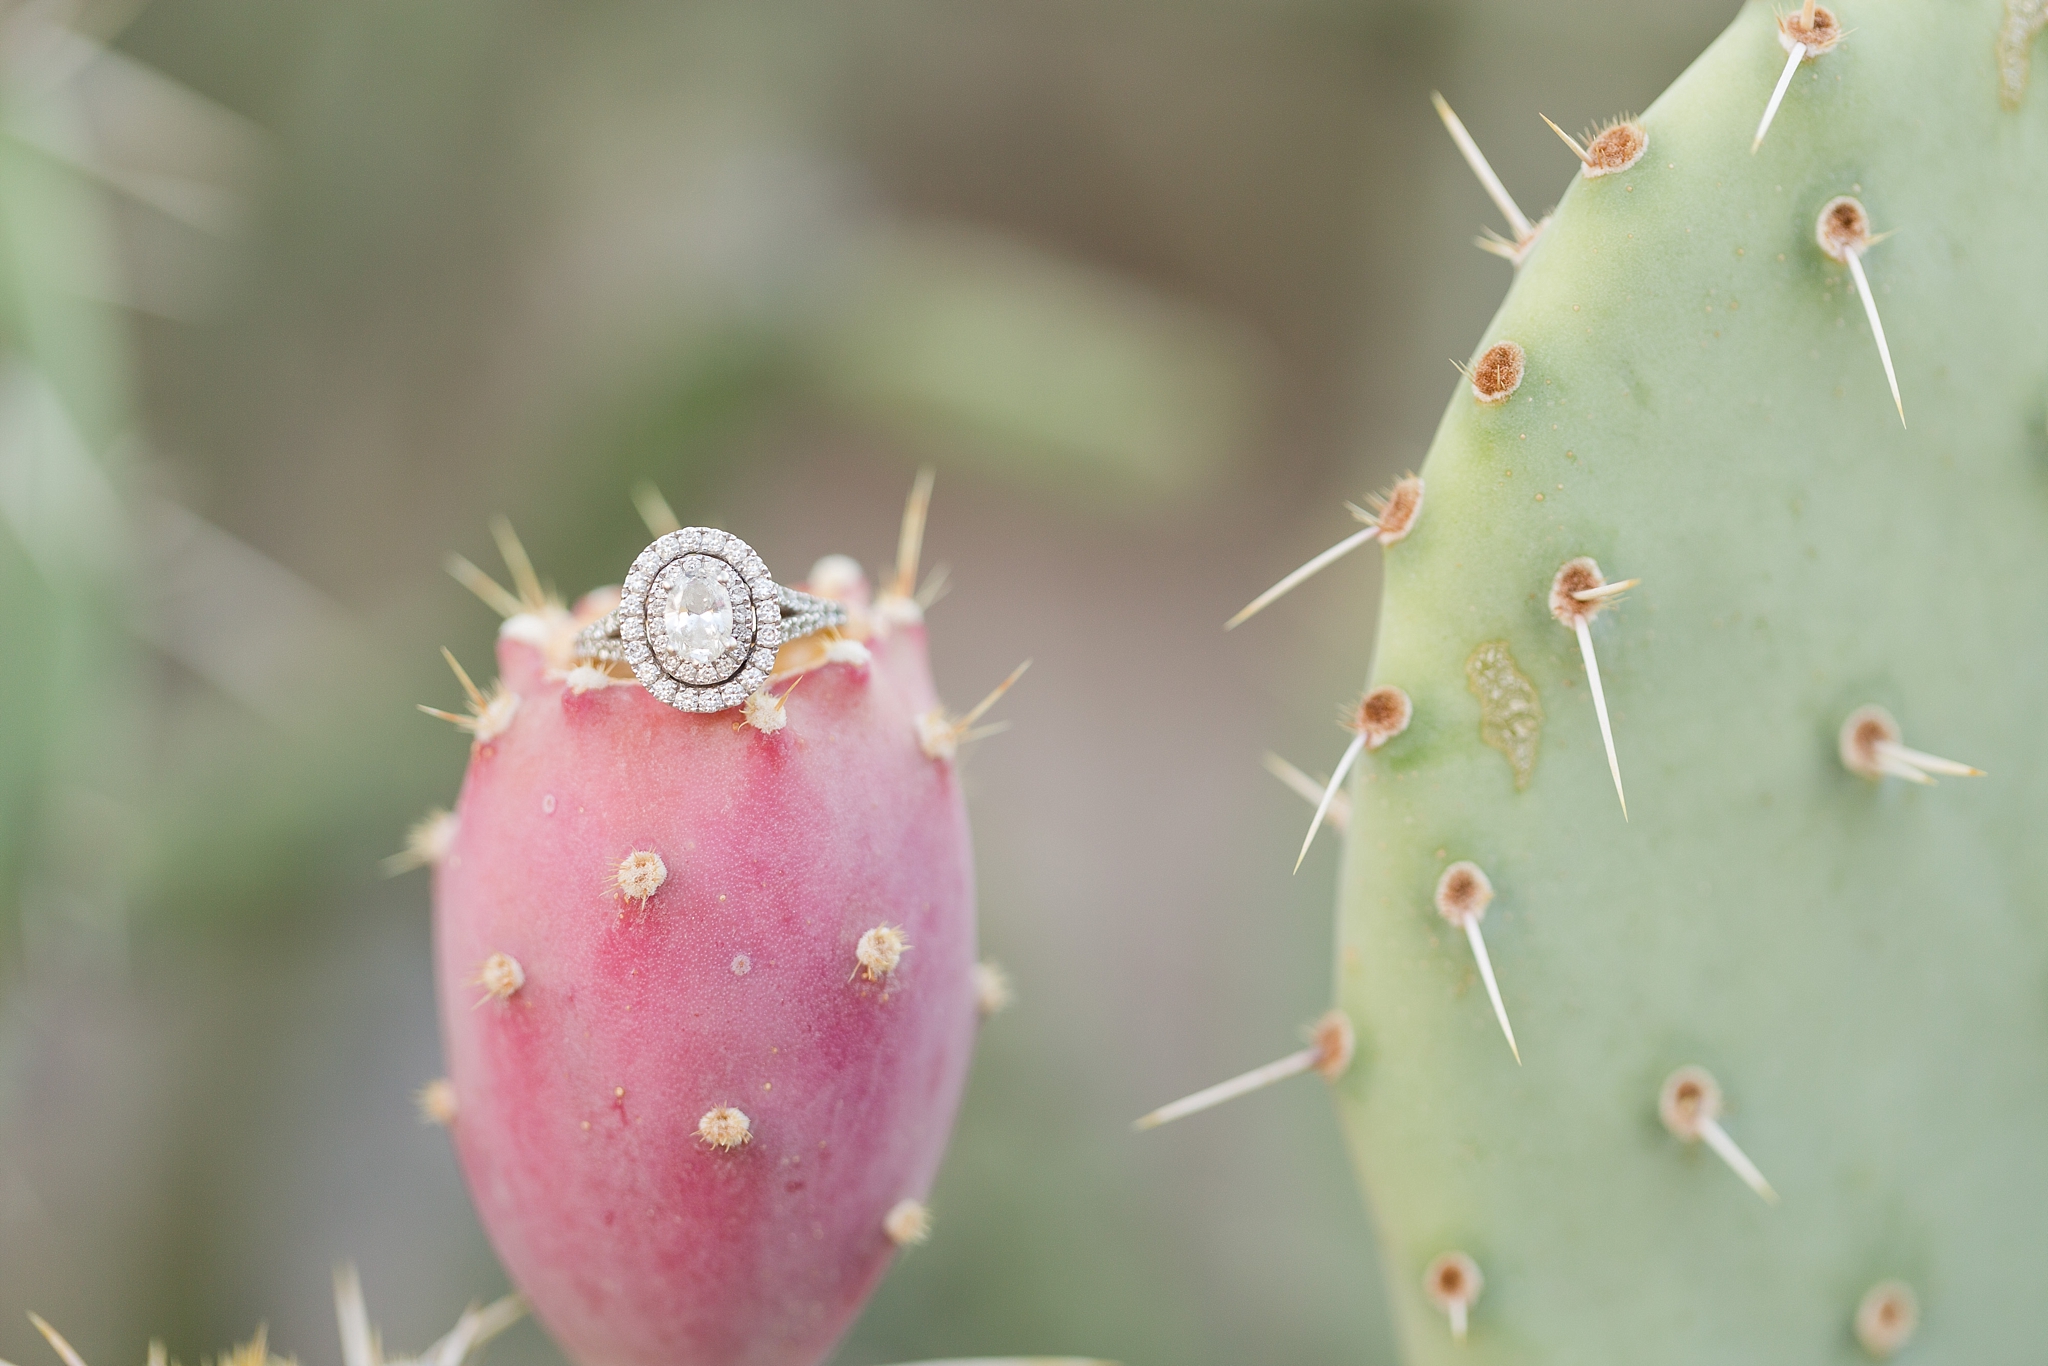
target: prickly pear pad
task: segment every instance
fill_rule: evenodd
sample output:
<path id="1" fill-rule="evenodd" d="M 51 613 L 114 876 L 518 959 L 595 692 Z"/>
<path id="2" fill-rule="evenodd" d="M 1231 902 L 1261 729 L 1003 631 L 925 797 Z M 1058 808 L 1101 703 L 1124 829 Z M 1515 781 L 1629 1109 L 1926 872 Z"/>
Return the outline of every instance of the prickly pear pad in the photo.
<path id="1" fill-rule="evenodd" d="M 2003 0 L 1934 5 L 1842 0 L 1840 44 L 1795 73 L 1767 141 L 1751 154 L 1758 117 L 1786 59 L 1771 6 L 1755 2 L 1641 119 L 1648 149 L 1625 173 L 1574 180 L 1473 354 L 1512 339 L 1527 362 L 1512 398 L 1488 407 L 1460 383 L 1425 464 L 1429 510 L 1388 565 L 1373 682 L 1408 690 L 1414 723 L 1358 771 L 1341 889 L 1337 999 L 1359 1028 L 1359 1061 L 1337 1085 L 1338 1102 L 1375 1216 L 1409 1360 L 1450 1363 L 1804 1363 L 1857 1361 L 1857 1307 L 1871 1287 L 1900 1280 L 1917 1295 L 1918 1331 L 1901 1360 L 2022 1360 L 2037 1349 L 2048 1220 L 2048 840 L 2048 729 L 2041 721 L 2048 648 L 2048 280 L 2048 89 L 2003 108 L 1996 55 Z M 1641 587 L 1591 622 L 1629 808 L 1618 810 L 1578 643 L 1545 602 L 1558 567 L 1578 555 Z M 1725 1094 L 1725 1125 L 1783 1200 L 1773 1208 L 1702 1145 L 1678 1140 L 1658 1121 L 1659 1082 L 1687 1063 L 1707 1067 Z M 1485 930 L 1524 1063 L 1509 1056 L 1464 945 L 1431 908 L 1431 889 L 1453 861 L 1483 865 L 1497 890 Z M 1905 743 L 1990 769 L 1928 787 L 1846 770 L 1836 740 L 1845 717 L 1871 702 L 1895 715 Z M 1862 258 L 1896 363 L 1904 428 L 1850 271 L 1815 236 L 1823 207 L 1844 194 L 1861 201 L 1877 235 Z M 1541 697 L 1512 755 L 1469 672 L 1480 650 Z M 1424 1290 L 1425 1268 L 1455 1249 L 1485 1274 L 1463 1345 Z"/>

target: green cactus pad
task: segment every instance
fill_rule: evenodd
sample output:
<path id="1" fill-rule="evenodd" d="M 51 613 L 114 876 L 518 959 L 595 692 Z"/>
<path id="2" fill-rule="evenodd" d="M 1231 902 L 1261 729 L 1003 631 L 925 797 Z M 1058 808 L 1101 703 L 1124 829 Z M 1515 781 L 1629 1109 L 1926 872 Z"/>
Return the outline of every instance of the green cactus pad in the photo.
<path id="1" fill-rule="evenodd" d="M 2002 100 L 2011 26 L 2004 1 L 1841 0 L 1842 43 L 1799 69 L 1760 153 L 1750 140 L 1785 59 L 1770 6 L 1754 3 L 1643 117 L 1648 150 L 1629 171 L 1573 182 L 1473 355 L 1509 338 L 1526 350 L 1526 372 L 1508 402 L 1484 406 L 1460 383 L 1427 460 L 1428 504 L 1412 535 L 1389 551 L 1373 681 L 1413 695 L 1414 724 L 1360 765 L 1341 890 L 1337 998 L 1359 1027 L 1359 1061 L 1335 1089 L 1379 1232 L 1408 1359 L 1434 1363 L 1821 1363 L 1865 1360 L 1851 1321 L 1866 1290 L 1895 1278 L 1916 1292 L 1921 1320 L 1900 1360 L 2007 1362 L 2039 1354 L 2048 1259 L 2048 378 L 2048 90 Z M 1616 802 L 1575 635 L 1550 614 L 1552 576 L 1576 555 L 1642 585 L 1591 622 L 1632 818 Z M 1837 754 L 1837 729 L 1863 703 L 1888 708 L 1909 744 L 1991 770 L 1931 787 L 1853 776 Z M 1707 1067 L 1726 1094 L 1725 1128 L 1783 1197 L 1767 1205 L 1703 1144 L 1680 1141 L 1659 1122 L 1659 1084 L 1684 1063 Z M 1903 428 L 1848 269 L 1817 246 L 1816 216 L 1838 194 L 1858 197 L 1881 238 L 1863 256 L 1898 369 Z M 1482 927 L 1525 1065 L 1503 1041 L 1464 936 L 1431 905 L 1442 869 L 1471 859 L 1497 892 Z M 1425 1266 L 1447 1250 L 1469 1253 L 1485 1278 L 1462 1345 L 1422 1286 Z"/>

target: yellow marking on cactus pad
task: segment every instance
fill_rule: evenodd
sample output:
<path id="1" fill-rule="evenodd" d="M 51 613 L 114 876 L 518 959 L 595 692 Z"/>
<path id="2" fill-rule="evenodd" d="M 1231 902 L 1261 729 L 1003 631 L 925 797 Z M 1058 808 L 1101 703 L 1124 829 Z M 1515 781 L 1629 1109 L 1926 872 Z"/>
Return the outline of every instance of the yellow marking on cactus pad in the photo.
<path id="1" fill-rule="evenodd" d="M 1513 770 L 1516 789 L 1527 789 L 1538 754 L 1544 715 L 1536 686 L 1517 666 L 1506 641 L 1490 641 L 1476 646 L 1465 665 L 1468 688 L 1479 701 L 1481 713 L 1481 740 L 1504 755 Z"/>
<path id="2" fill-rule="evenodd" d="M 1998 37 L 1997 56 L 2000 78 L 2000 99 L 2005 109 L 2016 110 L 2021 106 L 2030 77 L 2032 44 L 2048 21 L 2048 0 L 2006 0 L 2005 14 Z"/>

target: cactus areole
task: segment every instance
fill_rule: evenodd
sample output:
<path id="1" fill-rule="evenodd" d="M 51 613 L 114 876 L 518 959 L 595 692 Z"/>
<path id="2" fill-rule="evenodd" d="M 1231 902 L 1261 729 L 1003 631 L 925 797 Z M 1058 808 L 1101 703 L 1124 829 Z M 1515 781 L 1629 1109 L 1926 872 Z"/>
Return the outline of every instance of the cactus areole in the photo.
<path id="1" fill-rule="evenodd" d="M 953 765 L 921 746 L 919 719 L 935 711 L 922 622 L 908 601 L 864 621 L 867 650 L 813 656 L 792 698 L 773 680 L 757 705 L 714 715 L 681 714 L 629 679 L 563 669 L 562 640 L 603 609 L 512 617 L 500 637 L 497 662 L 514 705 L 509 723 L 474 745 L 449 841 L 434 874 L 436 968 L 459 1159 L 483 1223 L 509 1274 L 566 1353 L 583 1366 L 811 1366 L 831 1350 L 903 1241 L 890 1216 L 928 1194 L 961 1094 L 977 1020 L 973 884 L 967 819 Z"/>

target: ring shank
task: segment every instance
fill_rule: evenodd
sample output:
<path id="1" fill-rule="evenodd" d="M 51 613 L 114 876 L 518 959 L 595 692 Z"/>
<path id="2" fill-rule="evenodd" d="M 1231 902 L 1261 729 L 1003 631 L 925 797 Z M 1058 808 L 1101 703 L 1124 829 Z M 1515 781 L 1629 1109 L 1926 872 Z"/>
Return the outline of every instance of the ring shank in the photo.
<path id="1" fill-rule="evenodd" d="M 783 643 L 836 628 L 846 622 L 848 615 L 845 604 L 777 584 L 776 596 Z M 608 667 L 628 664 L 621 638 L 619 612 L 616 608 L 578 632 L 573 645 L 573 658 L 577 663 Z"/>

